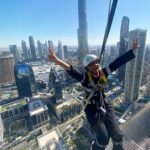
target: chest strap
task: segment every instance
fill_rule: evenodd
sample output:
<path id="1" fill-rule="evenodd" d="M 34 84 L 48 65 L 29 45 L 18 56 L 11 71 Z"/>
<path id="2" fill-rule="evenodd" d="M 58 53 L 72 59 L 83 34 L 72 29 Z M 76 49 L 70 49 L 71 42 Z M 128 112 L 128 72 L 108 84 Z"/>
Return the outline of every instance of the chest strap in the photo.
<path id="1" fill-rule="evenodd" d="M 86 104 L 91 104 L 91 101 L 90 100 L 93 96 L 95 91 L 100 90 L 103 88 L 104 88 L 105 84 L 107 81 L 107 80 L 103 72 L 101 70 L 100 74 L 99 81 L 97 85 L 94 83 L 92 76 L 90 72 L 86 73 L 88 74 L 88 78 L 91 86 L 92 86 L 93 90 L 90 94 L 86 100 Z M 101 80 L 102 84 L 100 82 Z"/>

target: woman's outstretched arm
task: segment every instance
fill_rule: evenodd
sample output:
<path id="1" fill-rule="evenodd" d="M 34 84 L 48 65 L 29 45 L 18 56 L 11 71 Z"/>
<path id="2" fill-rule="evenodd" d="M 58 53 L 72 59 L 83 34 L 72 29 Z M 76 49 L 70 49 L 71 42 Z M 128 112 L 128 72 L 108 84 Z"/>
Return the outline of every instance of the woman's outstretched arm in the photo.
<path id="1" fill-rule="evenodd" d="M 49 48 L 49 56 L 48 57 L 49 61 L 55 62 L 56 64 L 61 66 L 62 67 L 66 70 L 70 70 L 70 65 L 67 63 L 58 58 L 52 48 Z"/>

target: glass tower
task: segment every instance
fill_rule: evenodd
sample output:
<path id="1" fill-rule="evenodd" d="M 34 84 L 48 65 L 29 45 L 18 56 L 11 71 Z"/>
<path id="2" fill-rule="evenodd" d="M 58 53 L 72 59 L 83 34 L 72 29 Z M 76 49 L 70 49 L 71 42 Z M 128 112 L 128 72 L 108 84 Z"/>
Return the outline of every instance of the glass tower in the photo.
<path id="1" fill-rule="evenodd" d="M 26 42 L 22 40 L 21 44 L 22 46 L 23 54 L 24 60 L 28 60 L 29 58 L 28 52 L 26 44 Z"/>
<path id="2" fill-rule="evenodd" d="M 145 49 L 146 35 L 147 31 L 145 30 L 140 29 L 136 29 L 136 30 L 131 31 L 129 37 L 129 41 L 128 46 L 129 44 L 129 50 L 132 46 L 133 44 L 133 41 L 137 38 L 138 38 L 138 42 L 140 46 L 135 52 L 135 56 L 136 58 L 127 63 L 126 68 L 125 80 L 124 91 L 126 101 L 131 102 L 136 100 L 137 99 L 138 99 L 140 87 L 141 85 L 141 81 L 143 66 L 144 57 Z"/>
<path id="3" fill-rule="evenodd" d="M 32 97 L 32 95 L 36 93 L 36 87 L 34 74 L 32 69 L 31 66 L 28 65 L 23 63 L 17 63 L 14 68 L 14 72 L 16 84 L 18 92 L 18 94 L 20 98 L 27 97 Z"/>
<path id="4" fill-rule="evenodd" d="M 120 39 L 119 54 L 120 56 L 126 52 L 127 50 L 127 45 L 128 47 L 127 42 L 129 34 L 129 18 L 126 16 L 124 16 L 122 20 L 120 32 Z M 118 77 L 119 81 L 123 81 L 124 83 L 125 75 L 125 69 L 126 65 L 124 65 L 118 69 Z"/>
<path id="5" fill-rule="evenodd" d="M 86 0 L 78 0 L 78 18 L 79 22 L 78 35 L 78 55 L 79 63 L 82 64 L 83 64 L 83 58 L 88 52 L 88 46 L 87 31 L 87 19 L 86 4 Z"/>
<path id="6" fill-rule="evenodd" d="M 34 40 L 32 36 L 29 36 L 29 43 L 30 47 L 31 55 L 32 60 L 36 60 L 36 54 L 35 47 Z"/>

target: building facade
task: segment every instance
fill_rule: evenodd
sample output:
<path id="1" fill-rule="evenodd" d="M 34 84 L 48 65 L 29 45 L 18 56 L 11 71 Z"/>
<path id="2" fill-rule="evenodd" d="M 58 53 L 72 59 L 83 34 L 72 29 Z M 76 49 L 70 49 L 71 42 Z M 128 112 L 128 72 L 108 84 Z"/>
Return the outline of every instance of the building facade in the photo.
<path id="1" fill-rule="evenodd" d="M 36 60 L 37 56 L 36 58 L 36 51 L 33 37 L 31 36 L 29 36 L 29 42 L 31 55 L 32 60 Z"/>
<path id="2" fill-rule="evenodd" d="M 135 52 L 135 56 L 136 58 L 127 63 L 126 67 L 125 82 L 124 89 L 125 99 L 127 102 L 131 102 L 137 100 L 139 95 L 139 90 L 140 90 L 142 74 L 144 58 L 145 49 L 146 35 L 147 31 L 145 30 L 140 29 L 136 29 L 131 31 L 129 37 L 129 50 L 132 47 L 133 43 L 133 42 L 136 38 L 138 39 L 138 43 L 140 46 Z"/>
<path id="3" fill-rule="evenodd" d="M 39 58 L 42 59 L 43 57 L 42 47 L 42 43 L 38 40 L 37 42 L 38 52 Z"/>
<path id="4" fill-rule="evenodd" d="M 34 74 L 32 69 L 31 66 L 28 65 L 23 63 L 17 63 L 14 68 L 14 72 L 16 84 L 18 92 L 18 94 L 20 98 L 27 97 L 32 97 L 34 93 L 35 95 L 36 93 L 36 87 Z"/>
<path id="5" fill-rule="evenodd" d="M 19 60 L 19 55 L 18 50 L 16 45 L 9 45 L 10 53 L 13 55 L 15 63 L 17 63 Z"/>
<path id="6" fill-rule="evenodd" d="M 42 101 L 40 100 L 34 100 L 32 101 L 31 101 L 28 103 L 29 111 L 30 122 L 32 127 L 32 130 L 41 126 L 44 124 L 48 123 L 49 120 L 48 109 L 47 105 Z"/>
<path id="7" fill-rule="evenodd" d="M 56 77 L 55 69 L 52 67 L 51 67 L 49 75 L 48 86 L 49 91 L 53 88 L 54 88 Z"/>
<path id="8" fill-rule="evenodd" d="M 59 40 L 58 42 L 58 46 L 57 55 L 60 59 L 64 59 L 64 53 L 63 49 L 62 44 Z"/>
<path id="9" fill-rule="evenodd" d="M 10 82 L 14 81 L 14 64 L 15 64 L 13 55 L 11 54 L 2 55 L 4 54 L 0 55 L 0 83 L 3 83 Z"/>
<path id="10" fill-rule="evenodd" d="M 78 35 L 78 55 L 79 63 L 82 64 L 83 64 L 83 57 L 89 52 L 88 49 L 88 33 L 87 29 L 88 31 L 87 26 L 87 15 L 86 4 L 86 0 L 78 0 L 78 18 L 79 22 Z"/>
<path id="11" fill-rule="evenodd" d="M 1 110 L 0 114 L 1 114 L 3 126 L 4 126 L 4 137 L 7 138 L 13 136 L 14 140 L 17 136 L 21 136 L 24 135 L 30 131 L 31 131 L 49 122 L 50 118 L 48 114 L 48 108 L 46 104 L 42 100 L 38 99 L 31 100 L 28 98 L 23 98 L 25 99 L 20 99 L 16 101 L 7 103 L 8 104 L 2 105 L 0 106 Z"/>
<path id="12" fill-rule="evenodd" d="M 129 18 L 126 16 L 124 16 L 122 20 L 120 32 L 120 39 L 119 52 L 119 56 L 120 56 L 126 52 L 128 47 L 128 40 L 127 42 L 129 35 Z M 126 65 L 124 65 L 118 69 L 118 78 L 121 83 L 122 80 L 124 84 L 125 75 L 125 71 Z"/>
<path id="13" fill-rule="evenodd" d="M 28 60 L 29 58 L 28 50 L 26 44 L 26 42 L 22 40 L 21 45 L 22 47 L 24 60 Z"/>
<path id="14" fill-rule="evenodd" d="M 150 76 L 149 74 L 146 87 L 145 96 L 149 98 L 150 98 Z"/>

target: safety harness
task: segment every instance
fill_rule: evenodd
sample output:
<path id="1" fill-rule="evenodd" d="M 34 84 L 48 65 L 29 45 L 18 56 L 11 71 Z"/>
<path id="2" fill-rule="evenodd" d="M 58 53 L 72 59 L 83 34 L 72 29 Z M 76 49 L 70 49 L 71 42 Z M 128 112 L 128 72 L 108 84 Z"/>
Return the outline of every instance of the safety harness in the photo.
<path id="1" fill-rule="evenodd" d="M 99 80 L 97 84 L 94 83 L 92 76 L 90 72 L 87 72 L 89 82 L 93 90 L 92 91 L 89 95 L 87 99 L 86 100 L 86 104 L 91 104 L 91 99 L 96 91 L 101 90 L 102 90 L 107 82 L 107 79 L 102 70 L 101 69 L 100 74 Z M 101 94 L 102 98 L 103 98 L 103 97 Z"/>

